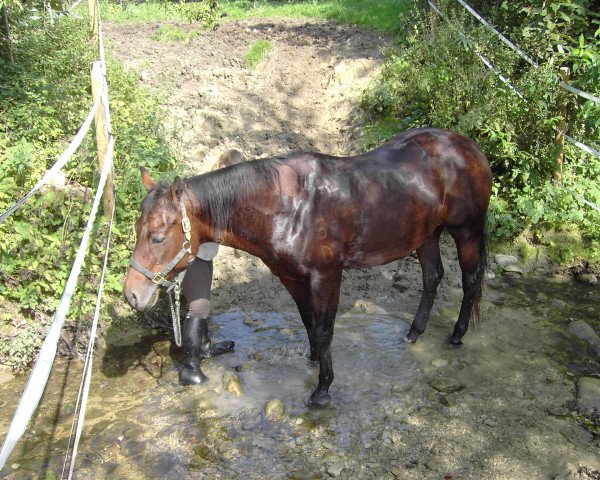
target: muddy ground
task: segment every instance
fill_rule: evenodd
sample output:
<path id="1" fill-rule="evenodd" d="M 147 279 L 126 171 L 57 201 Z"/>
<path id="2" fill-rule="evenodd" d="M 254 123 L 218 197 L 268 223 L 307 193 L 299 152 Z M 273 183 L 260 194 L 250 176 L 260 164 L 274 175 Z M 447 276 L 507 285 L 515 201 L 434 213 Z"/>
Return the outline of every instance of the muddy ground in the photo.
<path id="1" fill-rule="evenodd" d="M 599 377 L 599 359 L 590 347 L 567 331 L 576 320 L 600 329 L 599 288 L 559 276 L 499 274 L 487 281 L 480 326 L 467 334 L 463 347 L 451 350 L 444 343 L 457 316 L 461 297 L 460 272 L 451 242 L 443 240 L 445 274 L 427 331 L 414 346 L 401 341 L 418 306 L 421 284 L 419 263 L 412 257 L 379 268 L 345 273 L 333 346 L 334 378 L 331 408 L 312 411 L 303 404 L 316 382 L 317 370 L 307 364 L 307 338 L 291 297 L 258 259 L 224 247 L 216 261 L 213 295 L 213 337 L 236 340 L 236 352 L 204 363 L 210 382 L 194 389 L 177 386 L 178 351 L 168 337 L 155 331 L 108 332 L 112 342 L 98 357 L 77 478 L 306 479 L 330 478 L 353 479 L 600 479 L 599 445 L 577 409 L 577 386 L 581 377 Z M 377 68 L 386 39 L 355 27 L 313 20 L 262 20 L 229 23 L 188 43 L 162 44 L 152 38 L 160 25 L 105 25 L 109 51 L 137 73 L 142 84 L 164 100 L 164 124 L 172 148 L 186 169 L 201 173 L 222 152 L 233 147 L 254 158 L 305 149 L 347 156 L 361 149 L 361 119 L 357 106 L 361 91 Z M 56 477 L 68 432 L 78 363 L 60 362 L 39 413 L 4 473 L 11 479 Z M 243 68 L 243 56 L 250 44 L 261 37 L 274 41 L 275 50 L 254 72 Z M 0 383 L 0 400 L 18 397 L 22 382 Z M 12 411 L 0 410 L 0 433 L 6 430 Z"/>

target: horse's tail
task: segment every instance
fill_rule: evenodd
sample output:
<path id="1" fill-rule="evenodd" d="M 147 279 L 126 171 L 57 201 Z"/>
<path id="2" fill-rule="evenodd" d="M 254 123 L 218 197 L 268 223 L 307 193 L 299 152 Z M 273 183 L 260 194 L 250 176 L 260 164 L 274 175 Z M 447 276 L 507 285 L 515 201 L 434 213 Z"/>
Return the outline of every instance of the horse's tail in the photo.
<path id="1" fill-rule="evenodd" d="M 484 281 L 488 258 L 488 244 L 485 224 L 480 238 L 479 249 L 479 262 L 478 262 L 475 274 L 475 281 L 472 287 L 474 291 L 473 296 L 473 304 L 469 320 L 469 326 L 471 327 L 476 325 L 480 318 L 480 306 L 483 290 Z"/>

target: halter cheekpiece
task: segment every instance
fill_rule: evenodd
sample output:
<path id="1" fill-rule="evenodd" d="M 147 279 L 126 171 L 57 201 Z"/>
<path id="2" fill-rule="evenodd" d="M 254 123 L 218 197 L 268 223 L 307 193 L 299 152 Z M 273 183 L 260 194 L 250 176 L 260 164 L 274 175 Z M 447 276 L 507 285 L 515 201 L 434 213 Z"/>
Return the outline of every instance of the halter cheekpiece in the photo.
<path id="1" fill-rule="evenodd" d="M 180 303 L 181 283 L 185 270 L 183 270 L 171 281 L 166 278 L 176 266 L 186 255 L 190 255 L 186 267 L 195 261 L 195 257 L 191 251 L 191 224 L 186 212 L 183 196 L 179 201 L 182 215 L 182 226 L 184 238 L 182 246 L 177 255 L 159 272 L 153 272 L 144 267 L 137 262 L 132 257 L 129 262 L 131 267 L 146 277 L 153 283 L 159 286 L 166 287 L 169 299 L 172 318 L 175 342 L 178 347 L 182 346 L 181 336 Z M 173 303 L 173 292 L 175 299 Z"/>

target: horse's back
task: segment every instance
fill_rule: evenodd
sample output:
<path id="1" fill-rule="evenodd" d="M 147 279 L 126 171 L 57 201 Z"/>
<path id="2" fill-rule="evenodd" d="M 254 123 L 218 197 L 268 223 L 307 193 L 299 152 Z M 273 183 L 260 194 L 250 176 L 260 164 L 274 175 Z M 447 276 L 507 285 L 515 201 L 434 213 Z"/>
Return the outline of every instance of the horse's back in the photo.
<path id="1" fill-rule="evenodd" d="M 343 158 L 314 153 L 299 153 L 278 161 L 280 191 L 287 206 L 279 219 L 286 225 L 278 231 L 292 232 L 291 237 L 304 239 L 305 245 L 319 245 L 320 250 L 308 256 L 321 262 L 321 251 L 328 252 L 327 258 L 338 259 L 348 268 L 369 266 L 383 264 L 406 255 L 423 243 L 440 226 L 452 226 L 480 221 L 485 215 L 491 187 L 491 175 L 486 158 L 473 141 L 463 136 L 446 130 L 423 128 L 405 132 L 391 139 L 379 148 L 358 156 Z"/>

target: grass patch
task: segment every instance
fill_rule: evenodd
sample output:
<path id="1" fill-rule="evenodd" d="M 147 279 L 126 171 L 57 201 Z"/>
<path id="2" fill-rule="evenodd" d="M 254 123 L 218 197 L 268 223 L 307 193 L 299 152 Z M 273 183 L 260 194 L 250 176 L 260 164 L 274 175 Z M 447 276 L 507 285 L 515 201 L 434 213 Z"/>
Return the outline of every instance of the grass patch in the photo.
<path id="1" fill-rule="evenodd" d="M 100 8 L 103 20 L 121 23 L 150 23 L 170 21 L 175 21 L 195 23 L 201 23 L 203 27 L 208 29 L 212 28 L 218 23 L 222 11 L 218 4 L 209 0 L 200 0 L 183 2 L 149 1 L 141 3 L 128 2 L 118 3 L 102 0 Z"/>
<path id="2" fill-rule="evenodd" d="M 156 40 L 162 43 L 167 43 L 186 42 L 201 35 L 201 31 L 197 29 L 194 29 L 188 32 L 178 27 L 171 25 L 166 25 L 159 28 L 158 30 L 152 37 Z"/>
<path id="3" fill-rule="evenodd" d="M 398 32 L 401 27 L 400 17 L 409 12 L 412 4 L 411 0 L 291 0 L 287 1 L 251 0 L 224 0 L 220 3 L 221 11 L 227 15 L 219 21 L 232 21 L 249 18 L 313 18 L 333 20 L 343 23 L 354 24 L 387 32 Z M 121 22 L 134 22 L 189 21 L 191 17 L 187 5 L 168 2 L 146 2 L 138 4 L 130 3 L 119 4 L 103 1 L 101 8 L 103 18 L 108 21 Z"/>
<path id="4" fill-rule="evenodd" d="M 221 4 L 224 11 L 231 20 L 248 18 L 283 17 L 291 18 L 306 17 L 333 20 L 343 23 L 348 23 L 376 29 L 388 32 L 397 32 L 400 27 L 400 16 L 408 12 L 412 4 L 411 0 L 333 0 L 291 1 L 243 0 L 224 0 Z"/>
<path id="5" fill-rule="evenodd" d="M 258 40 L 252 44 L 246 53 L 244 57 L 244 64 L 247 69 L 253 70 L 265 59 L 273 48 L 273 43 L 268 40 L 260 39 L 262 40 Z"/>

